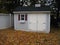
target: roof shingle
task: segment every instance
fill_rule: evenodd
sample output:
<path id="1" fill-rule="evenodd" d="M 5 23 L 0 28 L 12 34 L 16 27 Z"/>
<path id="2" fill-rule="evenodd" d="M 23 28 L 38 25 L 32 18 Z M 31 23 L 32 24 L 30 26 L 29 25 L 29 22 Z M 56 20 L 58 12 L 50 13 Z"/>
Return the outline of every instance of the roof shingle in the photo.
<path id="1" fill-rule="evenodd" d="M 15 8 L 14 11 L 50 11 L 50 7 L 21 7 L 19 6 Z"/>

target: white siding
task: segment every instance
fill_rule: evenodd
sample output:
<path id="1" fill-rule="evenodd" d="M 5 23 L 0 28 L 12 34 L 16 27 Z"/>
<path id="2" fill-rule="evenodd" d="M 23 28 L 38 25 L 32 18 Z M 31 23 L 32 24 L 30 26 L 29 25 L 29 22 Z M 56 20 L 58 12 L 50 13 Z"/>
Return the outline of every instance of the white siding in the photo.
<path id="1" fill-rule="evenodd" d="M 26 24 L 21 24 L 18 20 L 18 14 L 14 14 L 14 29 L 19 30 L 31 31 L 38 32 L 42 32 L 49 33 L 50 31 L 50 14 L 48 13 L 42 13 L 44 14 L 40 13 L 42 14 L 28 14 L 27 13 L 28 17 L 27 19 L 29 20 L 24 23 Z"/>
<path id="2" fill-rule="evenodd" d="M 28 14 L 28 29 L 31 31 L 37 31 L 37 15 L 33 14 Z"/>
<path id="3" fill-rule="evenodd" d="M 28 25 L 27 21 L 23 24 L 19 22 L 21 21 L 18 21 L 18 14 L 14 14 L 14 29 L 19 30 L 27 30 L 28 29 Z"/>
<path id="4" fill-rule="evenodd" d="M 46 30 L 47 26 L 47 14 L 39 14 L 37 18 L 38 20 L 38 31 L 42 31 Z"/>
<path id="5" fill-rule="evenodd" d="M 33 31 L 42 32 L 46 32 L 46 33 L 50 32 L 50 18 L 49 14 L 28 14 L 28 25 L 29 31 Z"/>

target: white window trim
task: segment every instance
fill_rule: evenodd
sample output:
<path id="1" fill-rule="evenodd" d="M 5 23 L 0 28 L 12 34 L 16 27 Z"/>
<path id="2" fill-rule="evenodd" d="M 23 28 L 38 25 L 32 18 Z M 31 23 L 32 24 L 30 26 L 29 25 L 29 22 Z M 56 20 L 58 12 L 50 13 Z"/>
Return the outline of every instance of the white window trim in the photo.
<path id="1" fill-rule="evenodd" d="M 25 14 L 20 14 L 20 21 L 18 22 L 25 22 Z M 24 20 L 21 20 L 21 15 L 24 15 Z"/>

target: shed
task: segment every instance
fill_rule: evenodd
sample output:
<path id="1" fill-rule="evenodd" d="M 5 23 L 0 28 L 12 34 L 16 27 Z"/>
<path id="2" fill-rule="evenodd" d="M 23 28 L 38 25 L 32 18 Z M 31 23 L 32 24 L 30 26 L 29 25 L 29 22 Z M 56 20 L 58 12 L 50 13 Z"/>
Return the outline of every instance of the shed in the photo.
<path id="1" fill-rule="evenodd" d="M 14 13 L 14 29 L 17 30 L 27 31 L 40 32 L 49 33 L 50 31 L 50 8 L 48 7 L 20 7 L 20 6 L 16 8 L 13 13 Z"/>

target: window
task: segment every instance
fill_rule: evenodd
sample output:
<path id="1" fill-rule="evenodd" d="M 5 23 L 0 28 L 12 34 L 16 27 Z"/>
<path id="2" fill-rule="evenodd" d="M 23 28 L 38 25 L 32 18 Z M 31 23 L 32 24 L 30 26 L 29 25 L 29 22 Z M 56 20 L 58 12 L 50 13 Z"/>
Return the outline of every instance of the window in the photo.
<path id="1" fill-rule="evenodd" d="M 25 16 L 24 18 L 24 15 L 21 15 L 21 20 L 24 20 Z"/>
<path id="2" fill-rule="evenodd" d="M 18 21 L 22 22 L 27 21 L 27 14 L 19 14 L 18 17 Z"/>

